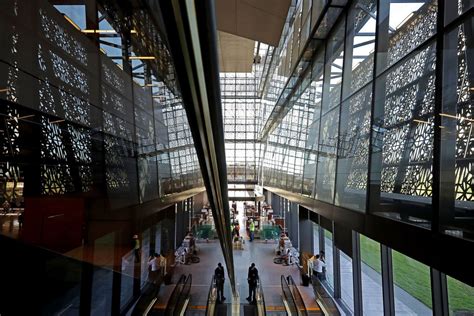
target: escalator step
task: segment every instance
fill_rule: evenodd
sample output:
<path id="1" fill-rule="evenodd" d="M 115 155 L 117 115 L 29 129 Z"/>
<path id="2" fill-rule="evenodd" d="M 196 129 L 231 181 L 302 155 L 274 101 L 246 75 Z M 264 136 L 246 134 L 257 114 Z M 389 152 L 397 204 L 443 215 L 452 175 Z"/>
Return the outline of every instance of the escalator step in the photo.
<path id="1" fill-rule="evenodd" d="M 257 309 L 255 305 L 244 304 L 243 306 L 243 310 L 244 316 L 256 316 L 257 314 Z"/>

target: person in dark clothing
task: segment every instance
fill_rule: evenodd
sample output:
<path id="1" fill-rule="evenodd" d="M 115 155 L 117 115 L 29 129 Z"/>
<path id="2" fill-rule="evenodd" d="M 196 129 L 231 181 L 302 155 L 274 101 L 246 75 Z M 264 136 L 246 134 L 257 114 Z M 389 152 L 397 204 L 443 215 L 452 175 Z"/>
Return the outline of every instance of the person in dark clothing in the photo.
<path id="1" fill-rule="evenodd" d="M 135 263 L 139 263 L 141 259 L 140 256 L 140 241 L 137 234 L 135 234 L 132 239 L 133 239 L 133 249 L 134 253 Z"/>
<path id="2" fill-rule="evenodd" d="M 256 301 L 256 289 L 259 278 L 258 271 L 256 267 L 255 268 L 255 263 L 252 263 L 248 271 L 248 278 L 247 278 L 249 286 L 249 296 L 246 298 L 248 302 L 255 303 Z"/>
<path id="3" fill-rule="evenodd" d="M 19 229 L 22 229 L 24 221 L 24 216 L 23 212 L 20 212 L 18 216 Z"/>
<path id="4" fill-rule="evenodd" d="M 218 263 L 218 265 L 215 271 L 214 277 L 215 277 L 217 292 L 217 302 L 219 303 L 225 300 L 226 299 L 223 295 L 223 290 L 225 279 L 225 274 L 224 269 L 221 264 L 222 263 Z"/>

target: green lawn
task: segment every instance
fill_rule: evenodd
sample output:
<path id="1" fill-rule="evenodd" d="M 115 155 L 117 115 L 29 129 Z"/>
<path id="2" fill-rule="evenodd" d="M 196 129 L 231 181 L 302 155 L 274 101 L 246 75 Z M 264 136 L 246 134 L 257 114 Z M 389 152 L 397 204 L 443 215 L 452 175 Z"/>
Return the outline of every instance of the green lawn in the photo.
<path id="1" fill-rule="evenodd" d="M 392 258 L 394 274 L 394 280 L 395 284 L 431 308 L 432 306 L 431 296 L 430 275 L 429 269 L 426 265 L 392 250 Z M 474 288 L 464 284 L 454 279 L 448 277 L 448 283 L 449 303 L 451 311 L 474 310 Z M 379 244 L 368 238 L 361 236 L 360 240 L 362 260 L 368 265 L 378 272 L 381 273 L 380 254 Z"/>

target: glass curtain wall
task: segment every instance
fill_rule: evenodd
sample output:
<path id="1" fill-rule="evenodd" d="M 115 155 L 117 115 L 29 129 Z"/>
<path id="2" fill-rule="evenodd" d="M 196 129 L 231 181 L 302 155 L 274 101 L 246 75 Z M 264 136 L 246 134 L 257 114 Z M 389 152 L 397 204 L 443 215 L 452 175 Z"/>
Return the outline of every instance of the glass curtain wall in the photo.
<path id="1" fill-rule="evenodd" d="M 286 106 L 286 114 L 269 135 L 266 150 L 262 155 L 264 176 L 269 186 L 274 186 L 357 211 L 370 212 L 430 229 L 433 215 L 440 216 L 440 222 L 445 233 L 464 238 L 472 238 L 472 226 L 468 220 L 473 214 L 473 178 L 472 104 L 472 78 L 469 59 L 472 51 L 472 4 L 468 1 L 447 1 L 443 2 L 445 14 L 443 26 L 437 25 L 438 7 L 436 0 L 408 1 L 392 1 L 358 0 L 353 3 L 330 33 L 324 46 L 317 46 L 312 62 L 312 69 L 301 81 L 310 81 L 309 85 L 296 85 L 295 95 Z M 433 171 L 443 174 L 438 192 L 433 192 Z M 308 120 L 302 119 L 295 113 L 302 108 L 307 109 Z M 439 211 L 432 208 L 433 193 L 440 202 Z M 439 52 L 438 43 L 443 38 L 444 49 Z M 282 65 L 280 73 L 289 75 Z M 286 52 L 285 60 L 293 58 Z M 434 152 L 439 156 L 439 160 L 434 159 Z M 370 192 L 370 199 L 367 206 L 367 196 Z M 435 137 L 442 141 L 436 144 Z M 437 34 L 437 27 L 443 33 Z M 443 58 L 437 61 L 437 54 Z M 438 150 L 433 147 L 440 143 Z M 304 144 L 298 145 L 306 137 Z M 438 118 L 441 125 L 437 127 Z M 281 96 L 289 95 L 288 91 Z"/>
<path id="2" fill-rule="evenodd" d="M 449 311 L 450 315 L 462 315 L 463 313 L 467 315 L 474 314 L 474 287 L 470 286 L 451 277 L 447 276 L 448 297 L 448 301 Z"/>
<path id="3" fill-rule="evenodd" d="M 377 242 L 363 235 L 359 235 L 360 241 L 361 272 L 362 280 L 362 295 L 363 311 L 364 315 L 383 315 L 384 311 L 383 306 L 382 279 L 381 264 L 381 257 L 380 244 Z"/>
<path id="4" fill-rule="evenodd" d="M 431 292 L 430 269 L 429 267 L 392 249 L 393 280 L 394 284 L 395 308 L 395 313 L 399 314 L 410 313 L 414 313 L 418 315 L 432 315 L 432 299 Z"/>
<path id="5" fill-rule="evenodd" d="M 221 73 L 220 77 L 222 101 L 222 105 L 224 110 L 224 132 L 228 180 L 234 182 L 257 181 L 257 176 L 258 156 L 260 152 L 260 145 L 257 141 L 257 130 L 261 122 L 257 114 L 260 108 L 260 101 L 257 94 L 259 81 L 256 70 L 261 65 L 254 65 L 252 73 Z"/>

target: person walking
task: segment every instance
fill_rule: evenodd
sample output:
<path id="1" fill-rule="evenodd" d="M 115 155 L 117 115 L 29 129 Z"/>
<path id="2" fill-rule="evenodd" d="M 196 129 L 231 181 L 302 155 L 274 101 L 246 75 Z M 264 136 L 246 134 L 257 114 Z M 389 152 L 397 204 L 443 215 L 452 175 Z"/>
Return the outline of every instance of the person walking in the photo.
<path id="1" fill-rule="evenodd" d="M 256 303 L 256 289 L 259 278 L 258 271 L 256 267 L 255 268 L 255 263 L 252 263 L 248 271 L 248 278 L 247 278 L 249 286 L 249 296 L 245 299 L 248 301 L 252 303 Z"/>
<path id="2" fill-rule="evenodd" d="M 217 303 L 221 303 L 222 302 L 226 299 L 223 295 L 223 291 L 225 279 L 225 274 L 223 266 L 219 262 L 218 265 L 215 271 L 214 277 L 216 282 L 217 294 Z"/>

